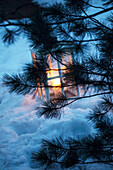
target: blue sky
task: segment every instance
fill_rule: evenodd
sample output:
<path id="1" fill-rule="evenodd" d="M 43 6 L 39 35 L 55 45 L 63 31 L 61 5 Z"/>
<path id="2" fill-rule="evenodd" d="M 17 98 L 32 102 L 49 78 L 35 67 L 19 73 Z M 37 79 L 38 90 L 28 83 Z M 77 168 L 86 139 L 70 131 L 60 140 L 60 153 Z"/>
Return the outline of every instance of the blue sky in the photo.
<path id="1" fill-rule="evenodd" d="M 0 40 L 0 79 L 4 73 L 8 73 L 11 74 L 16 72 L 20 72 L 22 67 L 25 64 L 23 63 L 27 63 L 31 61 L 32 61 L 30 50 L 30 48 L 27 40 L 21 36 L 22 37 L 17 38 L 16 44 L 15 42 L 13 45 L 8 46 L 3 43 L 1 39 Z M 35 1 L 43 3 L 44 2 L 55 2 L 52 0 L 48 0 L 50 1 L 46 0 L 33 0 Z M 96 5 L 100 5 L 100 0 L 92 0 L 93 4 Z M 93 13 L 94 11 L 92 10 L 89 12 Z M 2 31 L 1 29 L 1 34 L 0 36 L 2 36 Z M 56 0 L 59 1 L 64 1 L 62 0 Z M 100 15 L 99 17 L 101 19 L 102 19 Z"/>
<path id="2" fill-rule="evenodd" d="M 6 73 L 10 74 L 20 72 L 22 68 L 22 67 L 24 64 L 32 61 L 30 49 L 29 45 L 27 40 L 21 36 L 22 37 L 18 37 L 16 42 L 14 44 L 7 46 L 6 43 L 5 45 L 1 39 L 3 31 L 2 30 L 1 28 L 0 39 L 0 79 L 1 79 L 3 74 Z M 33 1 L 37 2 L 35 1 L 43 3 L 44 2 L 53 2 L 53 0 L 35 0 Z"/>
<path id="3" fill-rule="evenodd" d="M 30 49 L 28 44 L 27 40 L 22 37 L 21 37 L 13 44 L 8 46 L 2 42 L 1 38 L 0 41 L 0 79 L 4 73 L 6 73 L 11 74 L 16 72 L 20 72 L 22 67 L 24 64 L 24 63 L 32 61 Z"/>

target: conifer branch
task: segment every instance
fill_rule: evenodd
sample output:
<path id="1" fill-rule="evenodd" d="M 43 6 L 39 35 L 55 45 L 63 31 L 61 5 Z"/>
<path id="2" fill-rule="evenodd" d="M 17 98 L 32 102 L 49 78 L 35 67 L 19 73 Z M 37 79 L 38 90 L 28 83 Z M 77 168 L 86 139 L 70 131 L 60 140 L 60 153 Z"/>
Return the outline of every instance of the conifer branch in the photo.
<path id="1" fill-rule="evenodd" d="M 93 17 L 94 17 L 107 12 L 110 11 L 112 11 L 113 9 L 113 7 L 109 7 L 111 8 L 107 8 L 98 12 L 95 13 L 88 16 L 84 16 L 72 19 L 65 21 L 58 22 L 48 23 L 50 25 L 58 25 L 66 23 L 74 22 L 75 21 L 87 19 Z"/>

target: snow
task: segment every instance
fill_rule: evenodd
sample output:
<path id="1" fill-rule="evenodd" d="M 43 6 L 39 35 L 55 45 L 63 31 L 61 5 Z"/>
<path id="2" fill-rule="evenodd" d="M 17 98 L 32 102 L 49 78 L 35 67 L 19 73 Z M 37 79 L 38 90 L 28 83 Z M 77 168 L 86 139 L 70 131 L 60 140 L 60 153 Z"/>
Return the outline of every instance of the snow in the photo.
<path id="1" fill-rule="evenodd" d="M 1 86 L 3 96 L 2 97 L 0 107 L 1 107 L 0 114 L 0 132 L 1 136 L 0 145 L 1 146 L 0 153 L 0 164 L 3 170 L 22 170 L 37 169 L 37 166 L 31 162 L 30 158 L 33 151 L 37 151 L 40 147 L 41 141 L 43 139 L 51 139 L 55 137 L 61 136 L 65 138 L 69 136 L 75 136 L 79 135 L 82 136 L 91 133 L 91 129 L 90 125 L 87 125 L 87 120 L 85 117 L 92 111 L 91 109 L 86 107 L 85 109 L 81 108 L 78 107 L 74 108 L 74 103 L 71 107 L 66 107 L 64 110 L 64 114 L 63 114 L 61 119 L 52 119 L 38 118 L 36 114 L 35 107 L 40 105 L 40 100 L 36 99 L 31 99 L 33 98 L 29 95 L 24 96 L 26 97 L 20 96 L 16 96 L 15 94 L 9 95 L 8 91 L 3 87 Z"/>
<path id="2" fill-rule="evenodd" d="M 51 119 L 39 118 L 37 117 L 35 107 L 41 105 L 40 99 L 33 99 L 30 95 L 22 96 L 16 96 L 15 94 L 9 95 L 5 88 L 1 86 L 2 92 L 4 95 L 1 101 L 0 108 L 1 106 L 0 119 L 0 132 L 1 136 L 0 143 L 0 164 L 1 170 L 33 170 L 37 169 L 42 170 L 37 163 L 33 163 L 30 158 L 33 152 L 38 151 L 41 145 L 41 139 L 52 139 L 56 137 L 60 136 L 64 138 L 69 137 L 82 137 L 89 134 L 94 132 L 90 124 L 88 124 L 86 117 L 92 110 L 93 105 L 98 101 L 96 97 L 90 101 L 85 99 L 72 104 L 64 109 L 64 113 L 60 119 Z M 79 170 L 79 167 L 74 168 Z M 91 168 L 88 164 L 89 169 Z M 94 169 L 95 165 L 92 168 Z"/>
<path id="3" fill-rule="evenodd" d="M 37 163 L 33 163 L 30 158 L 32 153 L 36 151 L 40 148 L 42 139 L 52 139 L 59 136 L 65 138 L 69 136 L 74 138 L 75 136 L 80 137 L 87 135 L 93 132 L 94 133 L 93 129 L 90 124 L 88 124 L 86 117 L 88 114 L 92 112 L 92 109 L 99 99 L 98 97 L 91 99 L 83 99 L 76 102 L 67 107 L 64 108 L 64 112 L 60 120 L 58 119 L 52 119 L 38 118 L 35 108 L 41 106 L 42 104 L 38 98 L 34 99 L 30 95 L 22 96 L 23 95 L 17 96 L 15 93 L 9 94 L 7 88 L 2 86 L 0 81 L 0 133 L 1 137 L 0 142 L 0 170 L 33 170 L 37 169 L 42 170 Z M 9 47 L 5 47 L 5 45 L 1 43 L 1 54 L 0 52 L 1 58 L 0 79 L 4 73 L 10 74 L 21 71 L 21 67 L 25 63 L 31 60 L 31 55 L 26 41 L 21 38 L 16 44 Z M 56 168 L 59 169 L 61 168 Z"/>

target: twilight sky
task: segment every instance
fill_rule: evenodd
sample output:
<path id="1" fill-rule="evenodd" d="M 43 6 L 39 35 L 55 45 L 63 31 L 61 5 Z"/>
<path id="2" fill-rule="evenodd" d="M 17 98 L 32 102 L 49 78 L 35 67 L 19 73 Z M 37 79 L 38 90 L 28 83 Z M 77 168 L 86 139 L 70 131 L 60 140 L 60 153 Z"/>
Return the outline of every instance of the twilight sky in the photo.
<path id="1" fill-rule="evenodd" d="M 2 41 L 1 38 L 3 34 L 3 31 L 0 27 L 1 32 L 0 33 L 0 79 L 1 79 L 3 74 L 6 73 L 11 74 L 13 73 L 20 72 L 22 67 L 24 64 L 29 62 L 32 61 L 31 55 L 30 48 L 28 44 L 28 41 L 24 38 L 22 36 L 19 38 L 17 38 L 17 41 L 12 45 L 8 45 L 10 46 L 5 45 Z M 36 3 L 36 1 L 40 3 L 47 2 L 53 2 L 53 0 L 34 0 Z"/>
<path id="2" fill-rule="evenodd" d="M 31 55 L 29 46 L 26 39 L 23 39 L 23 37 L 17 38 L 18 40 L 12 45 L 7 46 L 3 43 L 1 39 L 0 40 L 0 79 L 4 73 L 8 73 L 9 74 L 14 73 L 20 71 L 21 71 L 21 69 L 24 64 L 24 63 L 32 61 L 31 59 Z"/>
<path id="3" fill-rule="evenodd" d="M 32 61 L 30 50 L 30 48 L 28 44 L 28 41 L 24 38 L 23 37 L 17 38 L 17 41 L 12 45 L 7 46 L 3 43 L 1 39 L 2 35 L 2 30 L 1 28 L 0 39 L 0 79 L 4 73 L 6 73 L 11 74 L 16 72 L 20 72 L 22 67 L 24 64 L 29 62 Z M 47 1 L 49 0 L 33 0 L 35 1 L 43 3 L 44 2 L 56 2 L 52 0 Z M 100 5 L 100 0 L 92 0 L 93 4 L 96 5 Z M 94 13 L 94 11 L 92 10 L 89 12 Z M 59 1 L 64 1 L 62 0 L 56 0 Z M 101 19 L 101 16 L 98 17 Z"/>

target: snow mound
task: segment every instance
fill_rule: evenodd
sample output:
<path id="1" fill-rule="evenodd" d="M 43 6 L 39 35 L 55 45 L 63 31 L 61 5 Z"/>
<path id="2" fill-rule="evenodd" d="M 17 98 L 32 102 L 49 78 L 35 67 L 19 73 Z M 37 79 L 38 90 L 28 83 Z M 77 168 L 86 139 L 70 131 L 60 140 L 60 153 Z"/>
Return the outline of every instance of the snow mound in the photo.
<path id="1" fill-rule="evenodd" d="M 37 163 L 33 163 L 30 158 L 31 158 L 32 153 L 38 151 L 41 145 L 41 140 L 44 139 L 52 139 L 59 136 L 65 138 L 69 136 L 72 137 L 78 136 L 80 137 L 84 136 L 93 132 L 93 130 L 90 125 L 87 121 L 86 116 L 93 111 L 92 110 L 92 109 L 88 107 L 93 105 L 87 104 L 89 105 L 84 104 L 84 108 L 82 108 L 81 109 L 79 101 L 69 107 L 64 108 L 64 113 L 61 118 L 60 120 L 56 119 L 52 119 L 38 118 L 36 114 L 35 108 L 37 105 L 40 106 L 40 101 L 32 98 L 30 95 L 26 95 L 25 97 L 7 94 L 9 93 L 4 89 L 2 92 L 1 98 L 1 102 L 0 107 L 1 105 L 0 116 L 0 132 L 1 136 L 0 145 L 1 146 L 0 153 L 0 165 L 2 168 L 1 170 L 31 170 L 38 169 L 40 170 Z M 84 103 L 86 102 L 84 99 Z M 83 106 L 83 102 L 82 100 L 82 104 Z"/>

